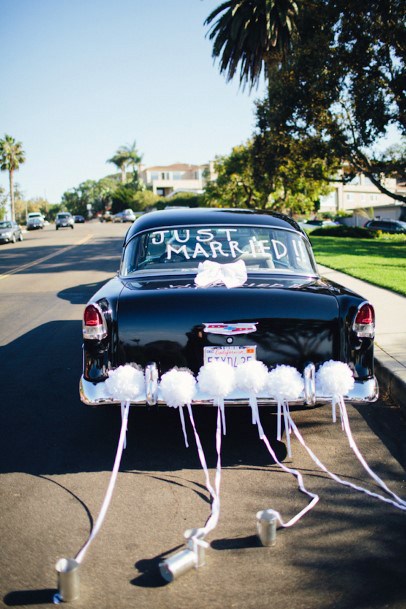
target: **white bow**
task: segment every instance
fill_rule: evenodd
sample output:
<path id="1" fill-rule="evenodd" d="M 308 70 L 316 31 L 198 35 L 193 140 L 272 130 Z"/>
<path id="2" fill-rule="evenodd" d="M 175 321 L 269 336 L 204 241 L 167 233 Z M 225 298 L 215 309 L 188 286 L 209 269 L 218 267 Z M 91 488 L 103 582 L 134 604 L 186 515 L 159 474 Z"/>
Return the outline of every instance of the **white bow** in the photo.
<path id="1" fill-rule="evenodd" d="M 246 266 L 243 260 L 240 260 L 233 263 L 221 264 L 207 260 L 198 265 L 198 273 L 195 278 L 195 283 L 197 287 L 207 287 L 224 283 L 227 288 L 230 288 L 242 286 L 247 280 L 247 273 Z"/>

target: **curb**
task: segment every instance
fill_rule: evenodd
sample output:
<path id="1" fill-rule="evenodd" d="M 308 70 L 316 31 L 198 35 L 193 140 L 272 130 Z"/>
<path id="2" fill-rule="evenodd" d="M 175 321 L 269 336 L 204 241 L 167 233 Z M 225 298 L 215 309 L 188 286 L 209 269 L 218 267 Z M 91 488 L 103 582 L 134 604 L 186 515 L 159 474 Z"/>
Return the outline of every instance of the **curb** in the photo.
<path id="1" fill-rule="evenodd" d="M 375 344 L 375 373 L 380 386 L 380 394 L 384 389 L 390 398 L 398 404 L 405 415 L 406 413 L 406 370 L 403 365 Z"/>

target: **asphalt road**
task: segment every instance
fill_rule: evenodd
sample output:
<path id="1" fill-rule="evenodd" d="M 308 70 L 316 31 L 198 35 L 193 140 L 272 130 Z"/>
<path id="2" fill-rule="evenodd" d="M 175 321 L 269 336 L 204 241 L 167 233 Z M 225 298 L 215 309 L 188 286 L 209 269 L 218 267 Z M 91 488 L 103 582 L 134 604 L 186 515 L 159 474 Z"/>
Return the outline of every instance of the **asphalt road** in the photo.
<path id="1" fill-rule="evenodd" d="M 275 466 L 251 421 L 247 408 L 227 412 L 227 433 L 223 442 L 222 461 L 221 512 L 218 527 L 210 534 L 206 565 L 168 584 L 159 575 L 158 562 L 182 547 L 184 529 L 205 524 L 211 506 L 189 424 L 190 449 L 185 447 L 177 411 L 168 408 L 156 412 L 134 407 L 130 412 L 128 440 L 112 502 L 101 530 L 80 566 L 81 596 L 71 606 L 87 609 L 121 609 L 132 607 L 155 609 L 237 608 L 242 609 L 398 609 L 406 607 L 405 572 L 405 512 L 332 481 L 314 465 L 302 447 L 293 439 L 293 459 L 287 459 L 285 445 L 275 441 L 275 414 L 261 410 L 264 427 L 279 457 L 302 473 L 307 490 L 319 494 L 320 502 L 292 528 L 278 530 L 275 547 L 261 547 L 255 533 L 255 513 L 271 506 L 288 520 L 308 503 L 308 497 L 298 492 L 295 478 Z M 116 272 L 126 225 L 91 223 L 56 232 L 52 225 L 41 231 L 28 233 L 23 243 L 0 246 L 0 369 L 1 373 L 0 442 L 0 607 L 50 607 L 56 588 L 55 562 L 61 557 L 73 557 L 85 542 L 100 510 L 114 460 L 120 424 L 117 408 L 90 409 L 79 402 L 78 383 L 81 371 L 81 317 L 84 305 L 94 290 Z M 405 424 L 396 406 L 382 400 L 372 406 L 348 407 L 354 438 L 370 465 L 394 491 L 405 498 Z M 293 417 L 313 451 L 335 474 L 371 490 L 378 490 L 354 457 L 339 424 L 332 425 L 329 407 L 295 410 Z M 194 413 L 212 475 L 215 462 L 215 411 L 207 408 Z"/>

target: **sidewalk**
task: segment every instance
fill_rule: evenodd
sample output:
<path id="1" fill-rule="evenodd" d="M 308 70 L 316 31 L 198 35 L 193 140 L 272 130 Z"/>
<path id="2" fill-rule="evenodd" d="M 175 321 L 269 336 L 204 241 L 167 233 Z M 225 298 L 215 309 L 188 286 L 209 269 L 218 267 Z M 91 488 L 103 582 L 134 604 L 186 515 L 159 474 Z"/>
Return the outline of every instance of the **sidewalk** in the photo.
<path id="1" fill-rule="evenodd" d="M 381 393 L 385 388 L 391 396 L 406 413 L 406 297 L 384 289 L 323 266 L 318 265 L 321 275 L 348 288 L 364 297 L 374 306 L 376 315 L 375 360 L 375 370 L 380 386 Z"/>

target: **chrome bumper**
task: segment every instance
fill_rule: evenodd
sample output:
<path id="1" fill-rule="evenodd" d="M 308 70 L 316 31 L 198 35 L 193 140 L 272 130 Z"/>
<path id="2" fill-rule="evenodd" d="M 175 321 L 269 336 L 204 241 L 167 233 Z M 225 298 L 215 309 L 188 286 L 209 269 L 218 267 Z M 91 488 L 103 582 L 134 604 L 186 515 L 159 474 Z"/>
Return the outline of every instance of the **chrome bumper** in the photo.
<path id="1" fill-rule="evenodd" d="M 98 406 L 105 404 L 120 404 L 119 400 L 112 399 L 107 393 L 104 382 L 95 383 L 85 380 L 82 375 L 79 388 L 81 401 L 87 405 Z M 313 364 L 309 364 L 304 372 L 305 389 L 299 399 L 290 401 L 289 405 L 304 405 L 311 406 L 318 403 L 331 403 L 331 396 L 321 395 L 316 392 L 314 379 L 315 371 Z M 145 372 L 145 392 L 138 401 L 130 402 L 135 405 L 152 405 L 165 406 L 166 404 L 160 393 L 156 368 L 148 365 Z M 364 381 L 355 381 L 353 390 L 343 397 L 346 402 L 363 403 L 376 401 L 379 395 L 379 388 L 375 377 Z M 228 406 L 248 406 L 249 396 L 237 390 L 228 395 L 223 402 Z M 197 391 L 192 404 L 204 406 L 213 406 L 213 398 Z M 258 394 L 257 401 L 259 406 L 264 406 L 277 404 L 276 400 L 264 394 Z"/>

